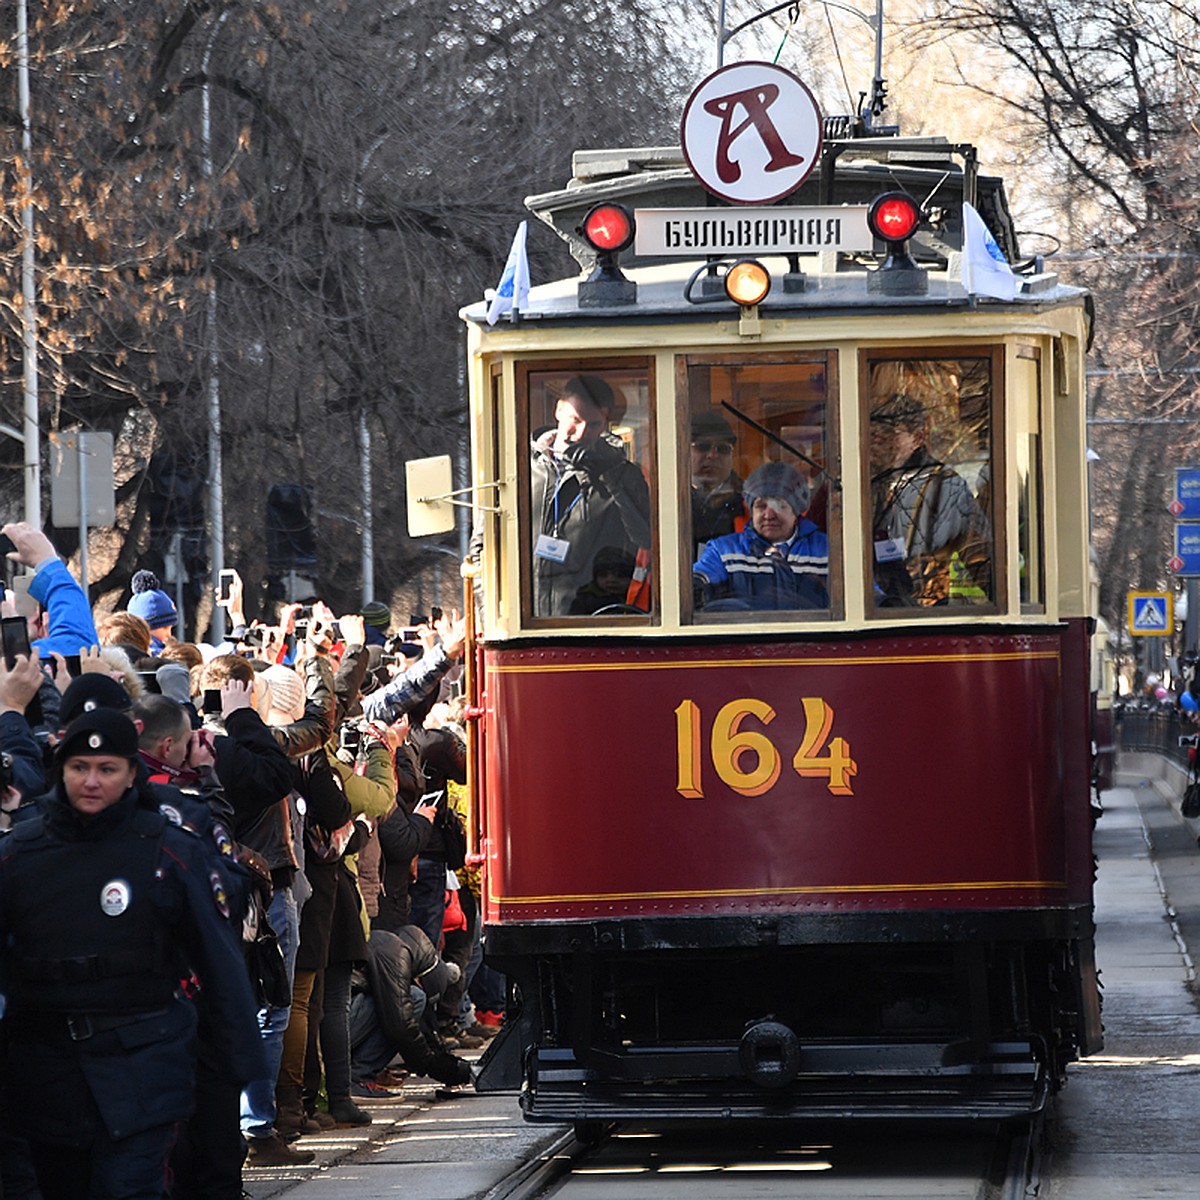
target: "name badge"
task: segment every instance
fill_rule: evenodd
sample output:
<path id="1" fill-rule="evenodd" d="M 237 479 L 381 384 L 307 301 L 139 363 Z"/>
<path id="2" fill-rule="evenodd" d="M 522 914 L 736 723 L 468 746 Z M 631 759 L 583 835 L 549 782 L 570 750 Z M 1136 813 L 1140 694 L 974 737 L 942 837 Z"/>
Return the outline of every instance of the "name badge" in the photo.
<path id="1" fill-rule="evenodd" d="M 570 541 L 552 537 L 542 533 L 538 538 L 535 547 L 535 557 L 559 563 L 565 563 L 570 549 Z"/>
<path id="2" fill-rule="evenodd" d="M 875 557 L 877 562 L 884 563 L 904 560 L 906 556 L 904 542 L 897 538 L 885 538 L 874 542 Z"/>

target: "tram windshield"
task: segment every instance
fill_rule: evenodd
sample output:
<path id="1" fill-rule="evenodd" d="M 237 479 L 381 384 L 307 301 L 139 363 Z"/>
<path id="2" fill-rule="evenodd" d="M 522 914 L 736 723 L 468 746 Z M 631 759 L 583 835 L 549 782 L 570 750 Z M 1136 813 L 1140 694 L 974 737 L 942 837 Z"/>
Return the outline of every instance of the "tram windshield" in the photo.
<path id="1" fill-rule="evenodd" d="M 530 438 L 526 561 L 532 562 L 530 610 L 535 618 L 645 616 L 653 611 L 651 494 L 649 484 L 653 454 L 649 366 L 572 366 L 528 371 L 525 379 Z"/>
<path id="2" fill-rule="evenodd" d="M 752 362 L 688 359 L 685 418 L 688 437 L 683 469 L 690 482 L 690 504 L 686 515 L 695 613 L 702 618 L 780 612 L 826 618 L 831 610 L 828 523 L 829 473 L 832 469 L 828 435 L 830 362 L 824 353 L 756 359 Z"/>
<path id="3" fill-rule="evenodd" d="M 986 605 L 994 602 L 995 557 L 990 495 L 993 472 L 992 400 L 995 365 L 990 355 L 974 358 L 872 357 L 868 364 L 867 456 L 869 461 L 874 608 Z"/>

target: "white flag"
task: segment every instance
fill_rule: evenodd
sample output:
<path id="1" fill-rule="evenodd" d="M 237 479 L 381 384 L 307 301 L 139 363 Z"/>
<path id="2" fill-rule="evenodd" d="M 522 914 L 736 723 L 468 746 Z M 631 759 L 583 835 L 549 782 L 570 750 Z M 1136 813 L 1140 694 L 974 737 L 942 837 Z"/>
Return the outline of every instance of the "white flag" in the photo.
<path id="1" fill-rule="evenodd" d="M 1020 291 L 1020 282 L 1014 274 L 998 245 L 975 208 L 964 201 L 962 208 L 964 239 L 962 266 L 962 283 L 968 294 L 988 296 L 1003 300 L 1013 300 Z"/>
<path id="2" fill-rule="evenodd" d="M 517 230 L 501 277 L 487 310 L 487 322 L 493 326 L 503 313 L 518 311 L 527 306 L 530 283 L 528 262 L 526 250 L 527 221 L 522 221 Z"/>

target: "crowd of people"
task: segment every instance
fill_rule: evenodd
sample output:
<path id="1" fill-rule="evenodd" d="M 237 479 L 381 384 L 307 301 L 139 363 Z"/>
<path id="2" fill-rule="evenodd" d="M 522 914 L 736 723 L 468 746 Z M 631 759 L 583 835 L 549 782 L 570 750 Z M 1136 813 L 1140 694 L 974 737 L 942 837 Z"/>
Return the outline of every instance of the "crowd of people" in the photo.
<path id="1" fill-rule="evenodd" d="M 226 599 L 231 633 L 217 648 L 180 641 L 175 605 L 149 572 L 138 572 L 127 608 L 96 619 L 81 588 L 42 531 L 18 521 L 2 528 L 29 588 L 6 593 L 0 701 L 0 1196 L 67 1200 L 172 1196 L 241 1200 L 243 1165 L 300 1166 L 314 1155 L 294 1144 L 302 1133 L 370 1123 L 369 1103 L 395 1094 L 410 1073 L 457 1087 L 472 1080 L 463 1051 L 482 1048 L 504 1019 L 505 981 L 483 963 L 476 874 L 468 861 L 465 825 L 465 706 L 457 681 L 465 639 L 462 620 L 440 613 L 395 633 L 384 603 L 338 616 L 320 601 L 285 606 L 274 625 L 246 624 L 239 578 Z"/>

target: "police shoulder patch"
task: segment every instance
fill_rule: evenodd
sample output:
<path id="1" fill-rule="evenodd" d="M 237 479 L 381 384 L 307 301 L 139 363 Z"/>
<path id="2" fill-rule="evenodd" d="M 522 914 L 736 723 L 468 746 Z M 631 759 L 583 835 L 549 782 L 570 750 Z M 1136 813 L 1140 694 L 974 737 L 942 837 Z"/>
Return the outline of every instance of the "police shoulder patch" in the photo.
<path id="1" fill-rule="evenodd" d="M 212 825 L 212 835 L 214 843 L 222 857 L 234 858 L 234 845 L 232 837 L 226 827 L 220 821 L 214 821 Z"/>
<path id="2" fill-rule="evenodd" d="M 222 880 L 218 872 L 213 870 L 209 877 L 215 906 L 222 917 L 227 919 L 232 915 L 226 891 Z"/>

